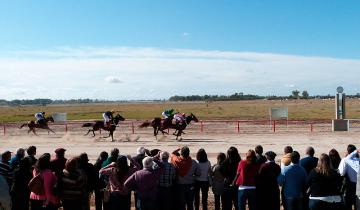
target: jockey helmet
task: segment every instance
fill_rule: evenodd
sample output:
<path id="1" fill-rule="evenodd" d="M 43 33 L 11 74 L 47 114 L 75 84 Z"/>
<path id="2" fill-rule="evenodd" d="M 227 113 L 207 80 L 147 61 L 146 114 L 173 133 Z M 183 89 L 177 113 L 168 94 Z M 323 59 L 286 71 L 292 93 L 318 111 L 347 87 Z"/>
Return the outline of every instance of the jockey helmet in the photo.
<path id="1" fill-rule="evenodd" d="M 42 112 L 43 115 L 45 115 L 45 112 Z"/>

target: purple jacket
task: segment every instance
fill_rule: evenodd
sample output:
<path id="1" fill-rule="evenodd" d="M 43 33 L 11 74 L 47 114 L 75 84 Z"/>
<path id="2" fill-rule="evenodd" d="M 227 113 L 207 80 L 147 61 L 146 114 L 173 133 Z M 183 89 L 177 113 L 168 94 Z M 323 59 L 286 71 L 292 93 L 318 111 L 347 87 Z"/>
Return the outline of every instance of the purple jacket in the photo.
<path id="1" fill-rule="evenodd" d="M 156 198 L 159 179 L 165 169 L 163 164 L 159 161 L 155 161 L 158 167 L 154 169 L 143 169 L 138 171 L 133 174 L 126 180 L 124 184 L 127 189 L 130 190 L 136 190 L 140 198 L 148 200 L 155 200 Z"/>

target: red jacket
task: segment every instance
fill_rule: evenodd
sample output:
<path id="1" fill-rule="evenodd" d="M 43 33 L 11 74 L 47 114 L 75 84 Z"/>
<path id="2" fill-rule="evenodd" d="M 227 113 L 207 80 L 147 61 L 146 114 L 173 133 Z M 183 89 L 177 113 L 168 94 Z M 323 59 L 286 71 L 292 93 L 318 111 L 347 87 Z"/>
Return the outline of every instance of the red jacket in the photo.
<path id="1" fill-rule="evenodd" d="M 236 185 L 239 186 L 255 186 L 255 182 L 260 166 L 260 165 L 256 163 L 248 164 L 246 160 L 241 160 L 238 166 L 237 173 L 239 173 L 239 176 L 237 180 L 236 181 Z"/>

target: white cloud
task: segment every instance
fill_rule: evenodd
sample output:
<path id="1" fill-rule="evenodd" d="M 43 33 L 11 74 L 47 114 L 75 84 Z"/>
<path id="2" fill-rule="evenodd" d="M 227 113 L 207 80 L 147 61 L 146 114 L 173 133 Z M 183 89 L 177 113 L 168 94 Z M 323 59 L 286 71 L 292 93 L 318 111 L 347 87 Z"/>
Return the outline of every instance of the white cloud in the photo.
<path id="1" fill-rule="evenodd" d="M 167 98 L 172 95 L 209 94 L 231 94 L 235 92 L 240 92 L 267 95 L 289 95 L 291 89 L 308 90 L 310 94 L 323 94 L 334 93 L 337 85 L 343 85 L 346 93 L 353 94 L 360 92 L 358 84 L 360 77 L 358 73 L 360 66 L 360 60 L 350 59 L 341 59 L 322 57 L 311 57 L 265 53 L 174 49 L 140 48 L 117 47 L 107 48 L 97 48 L 89 47 L 77 48 L 63 47 L 49 50 L 0 52 L 0 97 L 5 99 L 24 98 L 90 98 L 113 99 L 155 99 Z M 121 89 L 119 86 L 109 85 L 109 83 L 121 83 Z"/>
<path id="2" fill-rule="evenodd" d="M 187 37 L 190 36 L 190 33 L 186 32 L 183 32 L 182 35 L 183 37 Z"/>
<path id="3" fill-rule="evenodd" d="M 124 82 L 117 77 L 111 76 L 109 76 L 105 78 L 105 81 L 109 83 L 122 83 Z"/>

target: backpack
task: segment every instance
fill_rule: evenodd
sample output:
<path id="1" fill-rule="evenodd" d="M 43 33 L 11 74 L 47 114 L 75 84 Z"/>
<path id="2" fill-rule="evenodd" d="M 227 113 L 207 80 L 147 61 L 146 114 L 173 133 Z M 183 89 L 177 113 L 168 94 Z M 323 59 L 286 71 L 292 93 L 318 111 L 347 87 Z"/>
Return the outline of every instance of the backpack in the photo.
<path id="1" fill-rule="evenodd" d="M 28 184 L 30 191 L 38 195 L 44 195 L 45 193 L 44 186 L 44 182 L 43 177 L 41 173 L 39 173 L 39 174 L 32 178 Z"/>

